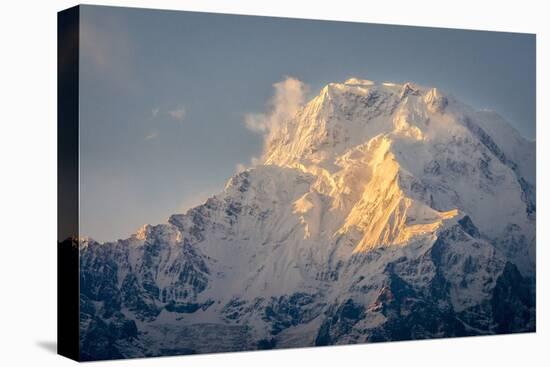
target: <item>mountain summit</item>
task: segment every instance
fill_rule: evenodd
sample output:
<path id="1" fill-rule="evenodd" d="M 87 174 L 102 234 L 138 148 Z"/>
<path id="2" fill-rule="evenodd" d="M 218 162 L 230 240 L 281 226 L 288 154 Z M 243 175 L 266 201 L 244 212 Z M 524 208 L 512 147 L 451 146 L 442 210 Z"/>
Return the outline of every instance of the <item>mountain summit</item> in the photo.
<path id="1" fill-rule="evenodd" d="M 353 78 L 341 83 L 330 83 L 291 116 L 268 129 L 261 163 L 230 178 L 223 192 L 183 214 L 172 215 L 166 224 L 146 225 L 128 239 L 102 244 L 89 240 L 80 249 L 82 358 L 94 359 L 188 353 L 354 343 L 535 331 L 534 277 L 535 273 L 535 143 L 524 139 L 496 113 L 472 109 L 441 90 L 413 84 L 379 83 Z"/>

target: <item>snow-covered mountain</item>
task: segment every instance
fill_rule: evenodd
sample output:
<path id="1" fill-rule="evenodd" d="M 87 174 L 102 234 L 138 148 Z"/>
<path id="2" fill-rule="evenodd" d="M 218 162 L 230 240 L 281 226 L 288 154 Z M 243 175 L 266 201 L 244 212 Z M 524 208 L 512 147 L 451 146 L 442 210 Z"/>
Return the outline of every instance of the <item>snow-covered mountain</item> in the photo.
<path id="1" fill-rule="evenodd" d="M 290 118 L 270 130 L 261 164 L 232 176 L 223 192 L 183 214 L 172 215 L 166 224 L 143 226 L 132 238 L 101 244 L 89 239 L 80 245 L 81 351 L 83 360 L 385 341 L 535 331 L 534 277 L 535 273 L 535 143 L 524 139 L 496 113 L 474 110 L 439 90 L 411 84 L 376 83 L 352 78 L 344 83 L 330 83 Z"/>

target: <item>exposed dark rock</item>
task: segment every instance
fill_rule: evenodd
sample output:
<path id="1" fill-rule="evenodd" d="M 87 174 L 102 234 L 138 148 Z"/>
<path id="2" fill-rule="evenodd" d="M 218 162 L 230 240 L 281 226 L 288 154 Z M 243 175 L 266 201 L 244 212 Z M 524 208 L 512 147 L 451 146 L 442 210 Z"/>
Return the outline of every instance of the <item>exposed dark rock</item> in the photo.
<path id="1" fill-rule="evenodd" d="M 536 325 L 534 308 L 535 304 L 534 286 L 526 279 L 522 277 L 516 266 L 508 262 L 505 267 L 501 275 L 497 280 L 493 293 L 491 302 L 494 318 L 497 325 L 496 333 L 530 332 L 535 331 Z"/>

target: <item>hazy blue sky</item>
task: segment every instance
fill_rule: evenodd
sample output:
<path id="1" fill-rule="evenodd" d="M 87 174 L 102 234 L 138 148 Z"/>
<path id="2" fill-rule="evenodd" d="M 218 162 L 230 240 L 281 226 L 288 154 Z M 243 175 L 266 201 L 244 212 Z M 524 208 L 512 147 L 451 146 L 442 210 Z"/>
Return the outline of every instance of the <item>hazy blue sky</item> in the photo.
<path id="1" fill-rule="evenodd" d="M 441 88 L 477 108 L 489 108 L 498 111 L 526 137 L 535 139 L 535 39 L 533 35 L 315 21 L 85 6 L 81 10 L 81 103 L 80 107 L 81 173 L 81 233 L 103 241 L 126 237 L 143 224 L 165 222 L 170 214 L 180 212 L 211 194 L 220 191 L 239 163 L 247 163 L 261 152 L 261 136 L 245 128 L 244 114 L 263 111 L 273 91 L 272 84 L 290 75 L 308 84 L 314 93 L 327 82 L 342 81 L 352 76 L 379 81 L 412 82 Z"/>

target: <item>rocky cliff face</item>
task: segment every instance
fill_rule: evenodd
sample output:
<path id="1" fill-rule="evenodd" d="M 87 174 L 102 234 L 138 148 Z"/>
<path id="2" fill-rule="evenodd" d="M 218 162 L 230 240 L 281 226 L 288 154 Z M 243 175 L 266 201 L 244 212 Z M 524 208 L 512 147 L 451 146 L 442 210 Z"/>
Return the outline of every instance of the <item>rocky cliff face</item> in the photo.
<path id="1" fill-rule="evenodd" d="M 365 80 L 351 79 L 341 84 L 331 83 L 294 115 L 269 132 L 262 163 L 230 178 L 224 191 L 184 214 L 172 215 L 166 224 L 145 226 L 129 239 L 100 244 L 91 240 L 81 243 L 81 358 L 98 359 L 370 342 L 535 331 L 534 277 L 535 273 L 535 143 L 524 139 L 495 113 L 478 112 L 434 88 L 425 88 L 412 84 L 378 84 Z"/>

